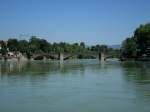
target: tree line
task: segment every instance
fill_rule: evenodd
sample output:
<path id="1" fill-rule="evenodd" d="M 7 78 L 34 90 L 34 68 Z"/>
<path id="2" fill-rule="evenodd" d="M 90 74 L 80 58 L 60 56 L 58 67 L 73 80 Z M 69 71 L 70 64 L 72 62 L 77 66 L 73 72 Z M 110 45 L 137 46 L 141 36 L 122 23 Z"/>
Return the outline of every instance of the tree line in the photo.
<path id="1" fill-rule="evenodd" d="M 25 55 L 30 56 L 34 54 L 43 53 L 61 53 L 59 52 L 66 53 L 81 53 L 81 58 L 89 58 L 87 57 L 86 57 L 89 52 L 111 52 L 116 51 L 112 49 L 107 47 L 106 45 L 99 45 L 88 46 L 83 42 L 78 43 L 74 43 L 70 44 L 70 43 L 63 42 L 55 43 L 57 42 L 51 43 L 47 41 L 48 40 L 38 38 L 35 36 L 30 36 L 32 37 L 28 40 L 20 40 L 16 38 L 11 38 L 6 41 L 8 42 L 1 41 L 1 49 L 0 51 L 2 55 L 4 55 L 9 51 L 16 53 L 14 52 L 20 52 Z"/>

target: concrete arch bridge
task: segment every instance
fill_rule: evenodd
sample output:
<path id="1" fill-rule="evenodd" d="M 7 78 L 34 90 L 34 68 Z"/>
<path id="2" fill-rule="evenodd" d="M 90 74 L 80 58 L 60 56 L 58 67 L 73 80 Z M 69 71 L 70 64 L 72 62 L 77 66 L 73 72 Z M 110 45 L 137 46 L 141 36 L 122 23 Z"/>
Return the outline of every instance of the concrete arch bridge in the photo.
<path id="1" fill-rule="evenodd" d="M 103 52 L 100 53 L 96 52 L 91 52 L 89 53 L 84 53 L 86 54 L 82 53 L 41 53 L 32 55 L 31 58 L 34 60 L 50 59 L 55 60 L 59 60 L 64 61 L 62 60 L 67 60 L 73 57 L 80 57 L 82 55 L 95 59 L 98 59 L 104 61 L 108 59 L 108 58 L 112 58 L 116 56 L 112 55 L 109 55 Z"/>

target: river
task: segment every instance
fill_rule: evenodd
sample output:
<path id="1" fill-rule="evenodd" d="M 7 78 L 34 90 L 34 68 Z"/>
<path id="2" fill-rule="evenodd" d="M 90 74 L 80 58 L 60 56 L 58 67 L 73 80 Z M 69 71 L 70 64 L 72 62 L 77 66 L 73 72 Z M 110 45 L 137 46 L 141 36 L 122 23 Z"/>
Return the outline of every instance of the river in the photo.
<path id="1" fill-rule="evenodd" d="M 62 62 L 56 61 L 42 61 L 20 62 L 0 62 L 0 112 L 150 112 L 150 62 L 120 62 L 116 60 L 108 60 L 104 62 L 98 61 L 100 60 L 71 60 Z"/>

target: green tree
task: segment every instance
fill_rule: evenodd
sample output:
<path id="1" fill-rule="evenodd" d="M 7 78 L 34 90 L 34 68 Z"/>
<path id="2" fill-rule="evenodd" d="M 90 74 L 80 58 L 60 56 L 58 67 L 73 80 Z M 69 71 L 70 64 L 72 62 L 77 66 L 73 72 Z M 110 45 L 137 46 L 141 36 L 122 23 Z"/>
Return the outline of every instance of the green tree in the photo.
<path id="1" fill-rule="evenodd" d="M 32 54 L 33 53 L 39 53 L 41 51 L 40 46 L 40 39 L 35 36 L 31 36 L 30 40 L 29 41 L 29 48 Z"/>
<path id="2" fill-rule="evenodd" d="M 8 42 L 7 46 L 9 49 L 9 51 L 14 51 L 14 52 L 18 51 L 18 40 L 14 38 L 15 39 L 9 39 Z"/>
<path id="3" fill-rule="evenodd" d="M 8 51 L 7 50 L 7 46 L 5 42 L 3 41 L 1 41 L 1 51 L 0 51 L 2 55 L 2 56 L 6 56 Z"/>
<path id="4" fill-rule="evenodd" d="M 29 52 L 29 44 L 27 40 L 22 40 L 18 41 L 18 49 L 21 53 L 25 53 Z"/>
<path id="5" fill-rule="evenodd" d="M 107 52 L 108 50 L 108 49 L 107 45 L 101 45 L 101 52 Z"/>
<path id="6" fill-rule="evenodd" d="M 150 23 L 147 24 L 143 25 L 142 25 L 136 29 L 134 33 L 134 37 L 136 42 L 137 48 L 139 51 L 138 55 L 139 54 L 140 55 L 149 53 L 150 51 L 147 50 L 150 49 Z"/>
<path id="7" fill-rule="evenodd" d="M 82 42 L 80 43 L 80 47 L 85 48 L 85 44 L 86 43 Z"/>
<path id="8" fill-rule="evenodd" d="M 40 50 L 45 53 L 48 53 L 49 51 L 50 44 L 44 39 L 41 39 L 39 42 L 40 46 Z"/>
<path id="9" fill-rule="evenodd" d="M 136 44 L 134 38 L 127 38 L 127 39 L 123 41 L 122 46 L 122 54 L 124 57 L 131 58 L 136 56 Z"/>

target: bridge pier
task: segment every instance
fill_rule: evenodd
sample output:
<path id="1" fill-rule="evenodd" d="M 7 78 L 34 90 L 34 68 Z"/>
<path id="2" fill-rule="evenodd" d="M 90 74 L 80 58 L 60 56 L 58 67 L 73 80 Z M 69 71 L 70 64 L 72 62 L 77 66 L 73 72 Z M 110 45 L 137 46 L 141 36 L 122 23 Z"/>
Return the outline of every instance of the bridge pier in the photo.
<path id="1" fill-rule="evenodd" d="M 46 56 L 43 56 L 43 61 L 46 61 L 47 60 Z"/>
<path id="2" fill-rule="evenodd" d="M 64 54 L 63 53 L 59 53 L 59 60 L 62 61 L 64 60 Z"/>
<path id="3" fill-rule="evenodd" d="M 106 53 L 102 52 L 100 53 L 99 54 L 99 60 L 104 61 L 105 61 L 105 54 Z"/>

